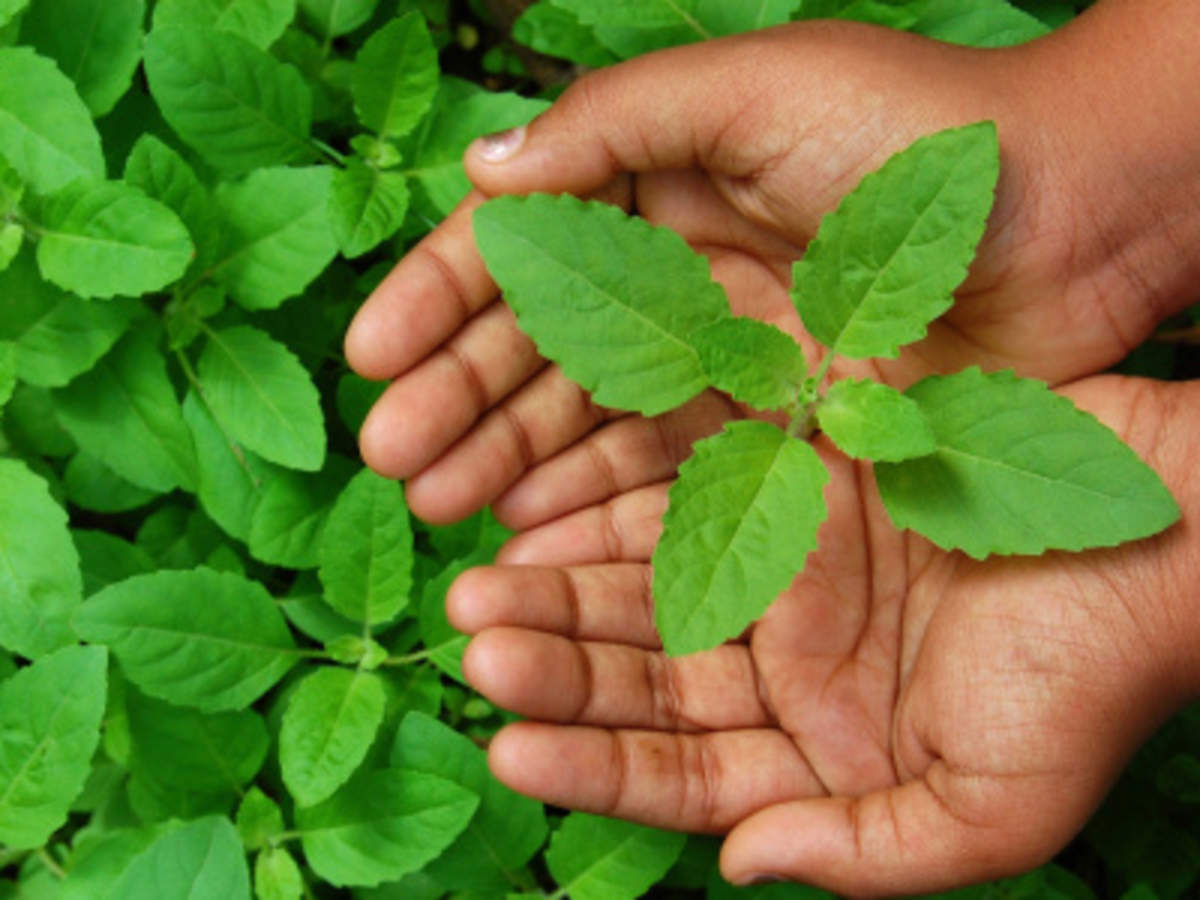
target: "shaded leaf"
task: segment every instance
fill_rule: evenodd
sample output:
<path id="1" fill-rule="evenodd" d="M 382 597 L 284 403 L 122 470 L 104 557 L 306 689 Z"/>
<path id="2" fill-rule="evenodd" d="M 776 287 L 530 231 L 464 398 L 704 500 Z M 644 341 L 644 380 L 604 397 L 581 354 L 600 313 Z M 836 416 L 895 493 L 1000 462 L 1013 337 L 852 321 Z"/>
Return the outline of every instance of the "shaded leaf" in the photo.
<path id="1" fill-rule="evenodd" d="M 327 40 L 349 33 L 367 22 L 377 7 L 379 0 L 299 0 L 299 7 L 304 17 L 316 30 L 319 35 Z"/>
<path id="2" fill-rule="evenodd" d="M 344 485 L 359 467 L 343 457 L 330 455 L 324 469 L 320 473 L 306 474 L 282 469 L 265 487 L 261 499 L 253 510 L 249 540 L 250 551 L 258 560 L 299 569 L 313 568 L 319 565 L 321 537 L 329 515 Z"/>
<path id="3" fill-rule="evenodd" d="M 133 484 L 118 475 L 93 455 L 80 450 L 71 458 L 63 474 L 63 483 L 68 499 L 71 503 L 84 509 L 105 513 L 115 513 L 127 511 L 146 504 L 160 494 Z"/>

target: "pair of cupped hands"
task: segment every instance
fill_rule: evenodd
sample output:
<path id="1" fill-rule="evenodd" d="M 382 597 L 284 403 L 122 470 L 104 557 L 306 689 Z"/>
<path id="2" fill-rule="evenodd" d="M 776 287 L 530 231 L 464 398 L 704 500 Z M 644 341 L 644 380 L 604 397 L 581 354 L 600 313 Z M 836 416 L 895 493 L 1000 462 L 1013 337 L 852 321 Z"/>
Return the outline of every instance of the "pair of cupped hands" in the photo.
<path id="1" fill-rule="evenodd" d="M 1132 4 L 1110 0 L 1051 37 L 1011 51 L 976 51 L 849 23 L 806 23 L 655 54 L 583 77 L 528 128 L 479 140 L 464 158 L 476 190 L 399 264 L 364 306 L 347 335 L 347 359 L 364 376 L 392 381 L 363 427 L 360 448 L 371 467 L 406 481 L 412 511 L 435 524 L 454 521 L 486 505 L 517 533 L 492 566 L 461 575 L 446 599 L 451 622 L 474 637 L 463 661 L 465 676 L 492 701 L 527 718 L 494 737 L 489 763 L 502 782 L 549 803 L 679 830 L 725 834 L 721 870 L 735 884 L 789 878 L 858 896 L 932 891 L 1029 869 L 1050 857 L 1080 829 L 1139 742 L 1195 692 L 1200 545 L 1194 523 L 1200 500 L 1191 449 L 1200 439 L 1200 386 L 1100 375 L 1193 298 L 1198 266 L 1173 255 L 1188 225 L 1170 167 L 1189 171 L 1191 151 L 1135 130 L 1181 98 L 1159 84 L 1149 99 L 1111 57 L 1098 72 L 1088 47 L 1112 47 Z M 749 413 L 714 392 L 653 420 L 603 409 L 535 352 L 491 282 L 472 238 L 471 213 L 486 196 L 547 190 L 601 198 L 676 230 L 708 258 L 736 311 L 787 329 L 818 359 L 787 295 L 791 268 L 823 216 L 868 171 L 922 134 L 984 118 L 998 122 L 1003 167 L 990 226 L 953 309 L 895 361 L 836 365 L 834 375 L 871 375 L 902 389 L 924 375 L 974 364 L 1044 379 L 1114 429 L 1160 474 L 1183 508 L 1183 520 L 1160 536 L 1110 550 L 974 561 L 891 526 L 867 467 L 814 442 L 834 475 L 825 493 L 830 512 L 805 571 L 742 638 L 708 652 L 668 660 L 653 628 L 649 564 L 670 482 L 694 441 Z M 1195 40 L 1195 26 L 1176 24 L 1145 41 Z"/>

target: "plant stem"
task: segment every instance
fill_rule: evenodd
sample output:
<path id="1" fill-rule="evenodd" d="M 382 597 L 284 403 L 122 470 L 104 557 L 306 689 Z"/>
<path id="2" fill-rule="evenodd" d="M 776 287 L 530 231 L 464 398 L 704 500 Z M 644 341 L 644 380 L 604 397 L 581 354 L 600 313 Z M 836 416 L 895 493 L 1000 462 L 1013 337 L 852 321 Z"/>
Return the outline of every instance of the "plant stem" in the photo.
<path id="1" fill-rule="evenodd" d="M 345 167 L 347 161 L 347 157 L 323 141 L 315 137 L 311 137 L 311 143 L 319 150 L 340 166 Z"/>
<path id="2" fill-rule="evenodd" d="M 67 876 L 66 872 L 58 862 L 53 857 L 44 846 L 37 849 L 37 856 L 44 866 L 59 880 L 65 880 Z"/>

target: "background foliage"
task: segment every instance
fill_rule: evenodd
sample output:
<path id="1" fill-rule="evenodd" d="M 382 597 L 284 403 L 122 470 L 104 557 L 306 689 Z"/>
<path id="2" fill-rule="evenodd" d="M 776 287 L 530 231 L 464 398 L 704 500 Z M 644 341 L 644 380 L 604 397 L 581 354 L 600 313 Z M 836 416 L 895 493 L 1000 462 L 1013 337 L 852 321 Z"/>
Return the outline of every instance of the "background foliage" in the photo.
<path id="1" fill-rule="evenodd" d="M 819 0 L 474 3 L 422 0 L 0 0 L 0 713 L 0 898 L 419 898 L 704 896 L 782 899 L 825 896 L 793 884 L 734 890 L 715 875 L 717 843 L 545 807 L 502 788 L 487 772 L 482 746 L 506 718 L 463 683 L 459 663 L 465 640 L 445 622 L 443 595 L 457 572 L 489 560 L 506 533 L 486 514 L 437 530 L 409 518 L 400 487 L 362 469 L 353 436 L 378 388 L 347 372 L 339 339 L 352 312 L 405 248 L 439 222 L 468 187 L 457 160 L 473 137 L 529 120 L 579 71 L 663 47 L 803 17 L 843 15 L 985 46 L 1033 38 L 1077 11 L 1059 1 Z M 1168 724 L 1138 756 L 1086 833 L 1053 866 L 954 897 L 1184 897 L 1200 879 L 1200 716 L 1192 709 Z M 1195 375 L 1195 324 L 1179 321 L 1126 365 L 1162 377 Z"/>

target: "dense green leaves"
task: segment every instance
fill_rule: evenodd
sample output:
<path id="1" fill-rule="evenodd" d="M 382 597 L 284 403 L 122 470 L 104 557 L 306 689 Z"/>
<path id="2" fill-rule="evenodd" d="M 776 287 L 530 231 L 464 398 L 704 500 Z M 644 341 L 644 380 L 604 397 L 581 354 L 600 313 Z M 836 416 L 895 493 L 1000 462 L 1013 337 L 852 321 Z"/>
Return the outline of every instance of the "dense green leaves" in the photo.
<path id="1" fill-rule="evenodd" d="M 934 434 L 917 403 L 889 386 L 866 380 L 845 379 L 837 382 L 831 387 L 817 410 L 817 421 L 822 429 L 844 453 L 852 457 L 877 461 L 895 462 L 932 453 L 937 446 Z"/>
<path id="2" fill-rule="evenodd" d="M 807 366 L 802 350 L 790 336 L 773 326 L 745 317 L 730 317 L 702 327 L 693 332 L 689 339 L 695 348 L 706 376 L 713 386 L 730 394 L 733 398 L 761 410 L 785 408 L 796 402 L 805 383 Z"/>
<path id="3" fill-rule="evenodd" d="M 811 446 L 766 423 L 749 421 L 728 423 L 723 433 L 696 443 L 692 457 L 680 467 L 678 481 L 671 487 L 662 536 L 653 555 L 655 616 L 665 649 L 671 656 L 708 649 L 739 633 L 763 612 L 802 567 L 806 554 L 816 546 L 816 531 L 827 514 L 822 492 L 829 476 Z"/>
<path id="4" fill-rule="evenodd" d="M 707 386 L 698 356 L 688 339 L 692 330 L 729 314 L 723 290 L 712 280 L 706 264 L 674 232 L 654 227 L 607 204 L 584 202 L 569 196 L 498 197 L 478 209 L 474 218 L 476 239 L 492 276 L 501 287 L 523 330 L 535 340 L 541 353 L 559 364 L 567 376 L 592 392 L 598 404 L 655 415 L 685 401 Z"/>
<path id="5" fill-rule="evenodd" d="M 105 707 L 106 655 L 101 648 L 67 647 L 38 660 L 0 683 L 0 833 L 0 842 L 11 848 L 38 848 L 65 822 L 70 805 L 84 785 L 99 738 L 100 721 Z"/>
<path id="6" fill-rule="evenodd" d="M 959 548 L 976 558 L 992 553 L 1038 554 L 1046 550 L 1107 546 L 1157 533 L 1179 517 L 1178 507 L 1159 479 L 1113 432 L 1038 381 L 1017 378 L 1009 372 L 986 374 L 974 367 L 952 376 L 930 376 L 905 392 L 917 403 L 933 431 L 937 445 L 935 453 L 903 462 L 877 465 L 875 471 L 883 501 L 897 527 L 915 529 L 944 548 Z"/>
<path id="7" fill-rule="evenodd" d="M 298 659 L 293 639 L 271 597 L 260 584 L 231 574 L 196 568 L 190 571 L 164 571 L 134 577 L 102 590 L 85 602 L 72 619 L 75 629 L 87 641 L 109 645 L 128 678 L 149 695 L 208 711 L 243 708 L 277 682 Z"/>
<path id="8" fill-rule="evenodd" d="M 834 352 L 856 358 L 897 356 L 899 347 L 923 337 L 928 323 L 948 309 L 953 301 L 953 291 L 963 279 L 991 207 L 999 167 L 997 134 L 992 123 L 980 123 L 922 138 L 869 175 L 822 222 L 817 235 L 794 268 L 793 299 L 809 332 Z"/>
<path id="9" fill-rule="evenodd" d="M 363 46 L 356 59 L 351 84 L 356 112 L 362 124 L 382 137 L 400 137 L 409 132 L 430 107 L 438 86 L 437 53 L 421 15 L 414 11 L 391 22 L 375 32 Z"/>
<path id="10" fill-rule="evenodd" d="M 686 835 L 656 830 L 632 823 L 575 812 L 567 816 L 562 825 L 552 838 L 546 861 L 551 873 L 565 894 L 576 900 L 631 900 L 640 896 L 665 874 L 683 850 Z"/>

